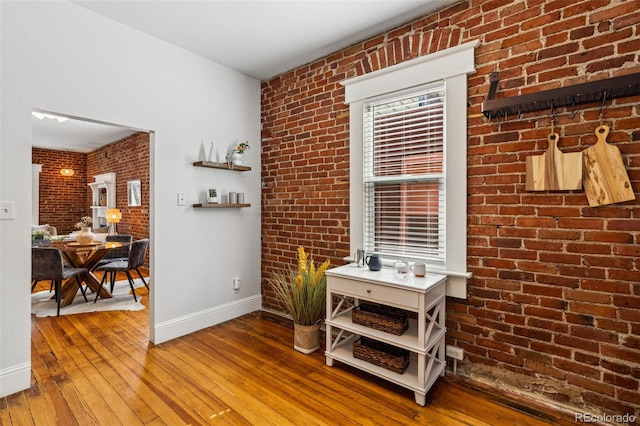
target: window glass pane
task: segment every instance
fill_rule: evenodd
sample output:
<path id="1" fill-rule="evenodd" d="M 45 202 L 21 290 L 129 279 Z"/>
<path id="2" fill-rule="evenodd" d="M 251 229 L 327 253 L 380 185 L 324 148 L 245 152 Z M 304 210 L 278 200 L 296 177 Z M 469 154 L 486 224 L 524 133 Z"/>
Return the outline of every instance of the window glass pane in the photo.
<path id="1" fill-rule="evenodd" d="M 377 252 L 384 256 L 442 261 L 444 254 L 444 170 L 443 166 L 444 144 L 443 126 L 444 122 L 444 88 L 441 83 L 403 96 L 370 102 L 364 107 L 364 224 L 365 250 Z"/>

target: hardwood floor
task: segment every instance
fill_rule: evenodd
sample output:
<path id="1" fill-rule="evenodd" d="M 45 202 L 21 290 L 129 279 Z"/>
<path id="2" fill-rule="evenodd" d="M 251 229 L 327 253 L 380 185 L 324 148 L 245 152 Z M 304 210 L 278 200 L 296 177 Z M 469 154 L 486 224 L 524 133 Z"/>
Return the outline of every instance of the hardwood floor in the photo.
<path id="1" fill-rule="evenodd" d="M 43 318 L 32 317 L 32 380 L 30 389 L 0 399 L 0 425 L 134 425 L 139 424 L 164 425 L 228 424 L 237 425 L 563 425 L 574 424 L 573 417 L 498 396 L 470 387 L 450 376 L 439 379 L 428 395 L 425 408 L 415 404 L 412 392 L 345 366 L 326 367 L 322 350 L 307 356 L 292 349 L 292 325 L 280 317 L 263 312 L 256 312 L 156 346 L 147 342 L 148 308 L 143 311 L 116 311 Z M 139 294 L 147 296 L 147 289 L 140 289 Z"/>

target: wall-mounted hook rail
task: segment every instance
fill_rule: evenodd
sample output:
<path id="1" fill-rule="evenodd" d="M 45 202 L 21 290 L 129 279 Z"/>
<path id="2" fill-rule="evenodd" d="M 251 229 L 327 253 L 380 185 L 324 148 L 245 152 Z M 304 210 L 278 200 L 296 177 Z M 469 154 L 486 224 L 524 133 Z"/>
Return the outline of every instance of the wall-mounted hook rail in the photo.
<path id="1" fill-rule="evenodd" d="M 640 73 L 627 75 L 579 84 L 501 99 L 494 99 L 495 92 L 499 82 L 498 72 L 491 72 L 491 84 L 488 98 L 482 105 L 482 112 L 487 118 L 503 116 L 510 114 L 519 115 L 531 112 L 567 106 L 571 106 L 573 112 L 576 105 L 588 103 L 602 102 L 606 100 L 630 96 L 640 95 Z"/>

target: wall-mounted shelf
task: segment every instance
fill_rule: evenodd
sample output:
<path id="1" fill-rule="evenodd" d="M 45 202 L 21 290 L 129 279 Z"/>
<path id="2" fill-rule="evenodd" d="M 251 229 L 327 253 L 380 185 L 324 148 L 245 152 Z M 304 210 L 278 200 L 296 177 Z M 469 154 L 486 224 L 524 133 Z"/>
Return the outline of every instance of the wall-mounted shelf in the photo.
<path id="1" fill-rule="evenodd" d="M 193 166 L 197 167 L 201 167 L 218 169 L 238 171 L 242 172 L 251 170 L 251 167 L 247 166 L 230 165 L 227 163 L 221 163 L 205 161 L 198 161 L 193 163 Z"/>
<path id="2" fill-rule="evenodd" d="M 597 102 L 603 104 L 610 99 L 640 95 L 640 73 L 621 76 L 554 89 L 542 91 L 501 99 L 494 99 L 495 94 L 499 80 L 497 72 L 492 72 L 491 77 L 491 84 L 487 100 L 482 105 L 482 113 L 489 119 L 517 117 L 522 114 L 542 110 L 551 110 L 561 107 L 573 107 L 580 104 Z"/>
<path id="3" fill-rule="evenodd" d="M 193 204 L 193 208 L 206 208 L 213 209 L 234 208 L 238 208 L 251 207 L 251 204 L 233 204 L 211 203 L 200 203 L 198 204 Z"/>
<path id="4" fill-rule="evenodd" d="M 92 205 L 90 206 L 92 211 L 92 227 L 95 229 L 102 227 L 107 226 L 106 213 L 108 208 L 116 208 L 116 174 L 113 172 L 93 176 L 96 181 L 88 183 L 92 191 Z"/>

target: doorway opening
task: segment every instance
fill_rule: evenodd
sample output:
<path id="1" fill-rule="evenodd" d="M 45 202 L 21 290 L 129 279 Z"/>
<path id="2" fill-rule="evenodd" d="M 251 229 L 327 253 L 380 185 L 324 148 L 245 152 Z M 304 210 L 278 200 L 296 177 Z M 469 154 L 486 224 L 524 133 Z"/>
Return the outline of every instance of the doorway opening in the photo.
<path id="1" fill-rule="evenodd" d="M 32 223 L 34 227 L 46 226 L 56 234 L 55 241 L 73 241 L 74 235 L 80 231 L 77 225 L 85 218 L 90 218 L 96 242 L 105 240 L 109 234 L 131 235 L 133 241 L 148 239 L 150 235 L 151 202 L 151 152 L 154 136 L 154 131 L 141 129 L 48 111 L 34 110 L 32 118 L 32 152 L 33 174 L 32 203 Z M 153 275 L 149 261 L 153 244 L 151 241 L 141 270 L 145 276 L 145 280 Z M 139 199 L 135 204 L 128 201 L 130 182 L 135 182 Z M 149 293 L 142 296 L 147 298 L 147 318 L 153 318 L 151 298 L 153 294 Z M 38 290 L 49 291 L 49 283 L 42 283 Z M 105 176 L 110 176 L 109 182 L 99 182 Z M 122 274 L 117 279 L 127 280 L 126 275 Z M 146 337 L 151 336 L 151 322 Z M 113 209 L 117 210 L 117 215 L 113 217 Z M 134 279 L 138 275 L 133 271 Z M 117 217 L 117 224 L 112 222 Z"/>

